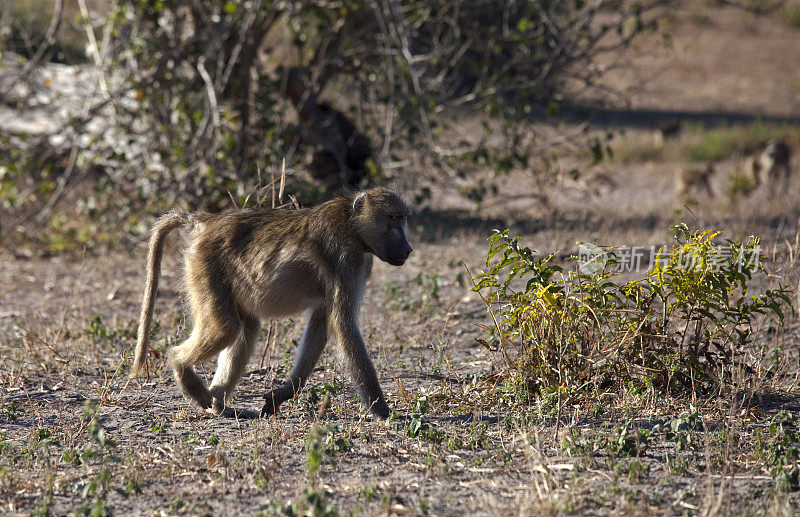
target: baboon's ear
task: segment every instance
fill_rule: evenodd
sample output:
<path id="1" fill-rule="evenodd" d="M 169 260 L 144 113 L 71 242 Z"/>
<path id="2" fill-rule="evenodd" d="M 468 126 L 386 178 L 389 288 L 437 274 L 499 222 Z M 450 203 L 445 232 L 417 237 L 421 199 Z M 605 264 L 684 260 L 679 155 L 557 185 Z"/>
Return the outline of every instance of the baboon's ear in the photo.
<path id="1" fill-rule="evenodd" d="M 353 205 L 353 213 L 357 213 L 361 211 L 366 201 L 365 193 L 361 192 L 354 198 Z"/>

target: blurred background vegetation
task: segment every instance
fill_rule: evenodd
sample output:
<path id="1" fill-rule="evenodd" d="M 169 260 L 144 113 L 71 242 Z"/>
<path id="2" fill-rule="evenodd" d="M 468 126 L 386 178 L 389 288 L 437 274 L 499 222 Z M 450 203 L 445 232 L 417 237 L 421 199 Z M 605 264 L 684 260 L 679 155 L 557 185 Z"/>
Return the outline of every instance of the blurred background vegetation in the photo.
<path id="1" fill-rule="evenodd" d="M 127 233 L 137 238 L 144 228 L 140 214 L 159 212 L 176 203 L 214 211 L 242 205 L 260 187 L 268 187 L 286 160 L 288 193 L 301 204 L 313 204 L 338 191 L 392 181 L 416 193 L 416 202 L 424 204 L 431 191 L 417 181 L 416 171 L 437 167 L 464 178 L 473 162 L 501 170 L 528 166 L 532 156 L 547 152 L 530 134 L 526 121 L 557 116 L 566 83 L 591 88 L 604 68 L 595 64 L 599 56 L 625 48 L 641 32 L 655 29 L 669 2 L 585 1 L 391 1 L 152 0 L 102 2 L 97 0 L 7 0 L 0 15 L 0 102 L 24 114 L 46 107 L 45 122 L 21 126 L 0 122 L 0 236 L 4 243 L 26 244 L 52 252 L 100 244 Z M 478 128 L 470 141 L 450 139 L 448 129 L 469 119 Z M 462 192 L 479 199 L 490 186 L 466 179 Z M 602 158 L 600 141 L 583 142 Z"/>
<path id="2" fill-rule="evenodd" d="M 391 182 L 413 196 L 416 207 L 430 205 L 431 183 L 451 183 L 461 196 L 478 203 L 498 189 L 480 170 L 501 174 L 514 170 L 529 172 L 546 211 L 548 189 L 575 180 L 587 182 L 583 170 L 556 171 L 558 145 L 590 162 L 637 163 L 663 159 L 689 161 L 722 160 L 755 152 L 771 137 L 800 144 L 797 126 L 757 123 L 706 128 L 702 119 L 680 119 L 681 139 L 649 141 L 590 130 L 574 107 L 587 99 L 621 101 L 601 78 L 626 63 L 626 53 L 645 32 L 669 48 L 679 3 L 663 0 L 407 1 L 140 0 L 7 0 L 0 8 L 0 242 L 32 255 L 142 240 L 148 217 L 178 203 L 192 209 L 218 210 L 271 201 L 270 188 L 283 169 L 287 170 L 285 203 L 313 204 L 344 190 Z M 693 2 L 690 19 L 699 26 L 712 23 L 707 5 L 725 4 L 751 16 L 766 15 L 788 27 L 799 27 L 800 3 L 794 0 L 728 1 Z M 572 126 L 546 142 L 530 128 L 534 122 L 558 122 L 569 111 Z M 649 126 L 654 129 L 664 122 L 653 119 Z"/>

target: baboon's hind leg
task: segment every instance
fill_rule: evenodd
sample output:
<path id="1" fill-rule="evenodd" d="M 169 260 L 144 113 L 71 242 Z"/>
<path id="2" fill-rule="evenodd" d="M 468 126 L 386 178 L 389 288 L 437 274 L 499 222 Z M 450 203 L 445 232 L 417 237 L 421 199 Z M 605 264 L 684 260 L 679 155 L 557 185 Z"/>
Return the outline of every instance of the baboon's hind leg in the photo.
<path id="1" fill-rule="evenodd" d="M 222 351 L 219 356 L 217 368 L 209 390 L 212 398 L 212 407 L 215 412 L 220 413 L 225 409 L 226 400 L 231 396 L 236 386 L 240 381 L 252 354 L 260 326 L 260 320 L 252 315 L 242 316 L 242 329 L 238 337 L 233 344 Z"/>
<path id="2" fill-rule="evenodd" d="M 308 311 L 309 316 L 296 356 L 294 365 L 287 380 L 283 382 L 281 386 L 267 393 L 264 397 L 266 401 L 261 411 L 261 418 L 277 413 L 280 404 L 294 397 L 303 387 L 318 361 L 327 341 L 327 311 L 322 307 Z"/>
<path id="3" fill-rule="evenodd" d="M 783 185 L 784 189 L 788 192 L 788 189 L 790 185 L 791 175 L 791 169 L 790 164 L 788 161 L 783 168 Z"/>
<path id="4" fill-rule="evenodd" d="M 170 360 L 176 380 L 184 394 L 202 408 L 207 409 L 212 408 L 212 397 L 204 382 L 193 369 L 193 365 L 207 360 L 217 355 L 234 342 L 239 334 L 241 325 L 238 319 L 228 319 L 229 325 L 221 325 L 212 317 L 198 318 L 191 335 L 184 343 L 172 349 L 170 353 Z"/>
<path id="5" fill-rule="evenodd" d="M 770 199 L 774 199 L 776 195 L 779 180 L 778 176 L 777 178 L 774 174 L 770 176 L 769 195 Z"/>
<path id="6" fill-rule="evenodd" d="M 715 196 L 713 191 L 711 187 L 710 181 L 707 176 L 703 183 L 704 186 L 707 193 L 709 197 L 713 198 Z"/>

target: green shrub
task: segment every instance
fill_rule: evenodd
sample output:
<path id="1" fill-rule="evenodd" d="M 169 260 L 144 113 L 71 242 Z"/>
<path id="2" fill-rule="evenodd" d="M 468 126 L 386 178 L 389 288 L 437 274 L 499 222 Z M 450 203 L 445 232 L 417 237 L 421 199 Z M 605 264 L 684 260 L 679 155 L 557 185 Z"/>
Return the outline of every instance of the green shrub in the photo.
<path id="1" fill-rule="evenodd" d="M 731 172 L 728 177 L 728 195 L 731 202 L 735 202 L 740 196 L 747 196 L 758 186 L 752 175 L 743 170 L 742 166 L 736 166 Z"/>
<path id="2" fill-rule="evenodd" d="M 757 120 L 750 124 L 707 130 L 700 124 L 683 123 L 683 127 L 688 131 L 700 134 L 700 140 L 688 146 L 681 152 L 687 160 L 698 162 L 724 160 L 735 154 L 747 155 L 759 152 L 770 139 L 779 139 L 793 145 L 800 139 L 800 130 L 795 126 L 787 124 L 769 125 Z"/>
<path id="3" fill-rule="evenodd" d="M 800 3 L 796 2 L 787 2 L 781 9 L 779 15 L 782 20 L 789 26 L 796 29 L 800 29 Z"/>
<path id="4" fill-rule="evenodd" d="M 675 228 L 677 245 L 669 250 L 659 250 L 652 267 L 643 279 L 621 283 L 613 281 L 618 273 L 608 270 L 617 262 L 613 252 L 607 249 L 600 262 L 586 262 L 571 272 L 551 262 L 553 254 L 540 259 L 506 230 L 493 233 L 485 267 L 475 278 L 474 291 L 487 290 L 486 301 L 493 319 L 492 340 L 481 342 L 498 353 L 503 367 L 500 375 L 517 401 L 527 401 L 535 394 L 559 393 L 559 399 L 581 400 L 589 404 L 610 390 L 680 394 L 708 394 L 731 385 L 734 370 L 749 366 L 744 352 L 754 339 L 753 325 L 761 315 L 783 322 L 785 306 L 791 307 L 788 290 L 782 287 L 752 296 L 747 289 L 753 275 L 764 271 L 757 237 L 743 244 L 727 240 L 722 247 L 714 243 L 720 232 L 690 232 L 684 225 Z"/>
<path id="5" fill-rule="evenodd" d="M 799 486 L 800 470 L 800 428 L 797 414 L 783 410 L 774 416 L 767 429 L 769 439 L 767 447 L 768 448 L 767 465 L 771 468 L 771 472 L 775 479 L 777 488 L 783 491 L 797 490 Z"/>
<path id="6" fill-rule="evenodd" d="M 701 141 L 690 146 L 688 150 L 688 156 L 689 160 L 697 162 L 714 161 L 725 159 L 731 155 L 733 148 L 730 141 L 722 135 L 717 133 L 709 133 L 703 137 Z"/>
<path id="7" fill-rule="evenodd" d="M 651 141 L 645 143 L 624 141 L 614 147 L 614 152 L 613 159 L 623 164 L 638 163 L 642 163 L 663 160 L 665 153 L 663 145 L 657 145 Z"/>

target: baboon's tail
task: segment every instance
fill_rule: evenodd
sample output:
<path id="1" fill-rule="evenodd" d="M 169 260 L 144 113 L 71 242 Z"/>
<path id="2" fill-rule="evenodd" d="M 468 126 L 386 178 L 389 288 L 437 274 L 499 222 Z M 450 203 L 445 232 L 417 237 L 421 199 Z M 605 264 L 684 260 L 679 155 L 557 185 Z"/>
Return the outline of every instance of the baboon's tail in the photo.
<path id="1" fill-rule="evenodd" d="M 174 209 L 157 220 L 152 230 L 147 261 L 147 276 L 141 311 L 136 349 L 131 374 L 132 378 L 141 372 L 146 362 L 147 350 L 149 338 L 149 330 L 151 325 L 155 299 L 160 275 L 160 268 L 166 237 L 173 229 L 187 225 L 190 220 L 191 215 L 181 209 Z"/>

